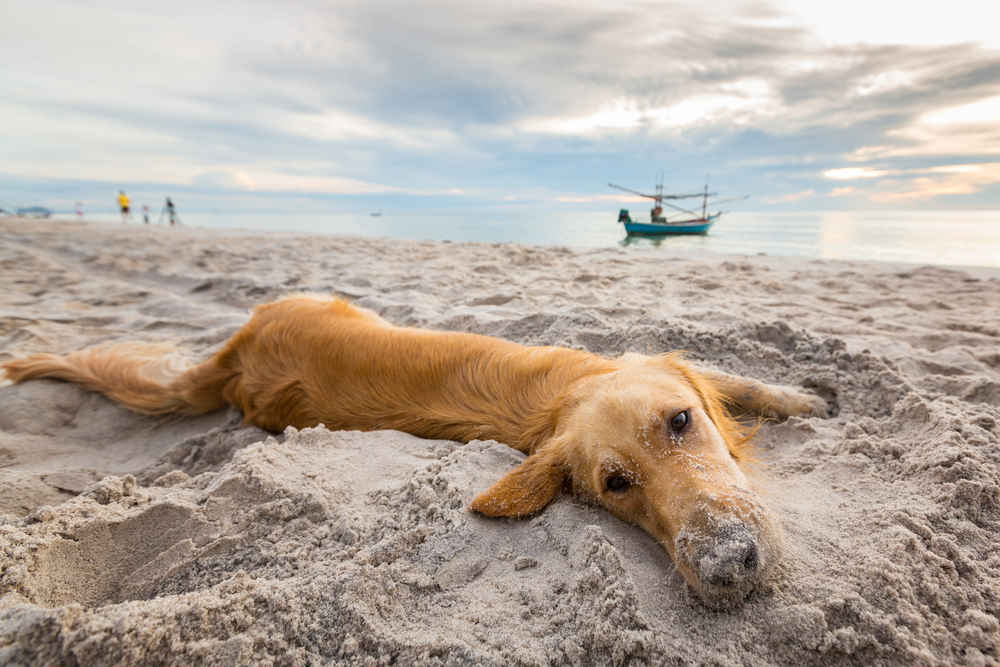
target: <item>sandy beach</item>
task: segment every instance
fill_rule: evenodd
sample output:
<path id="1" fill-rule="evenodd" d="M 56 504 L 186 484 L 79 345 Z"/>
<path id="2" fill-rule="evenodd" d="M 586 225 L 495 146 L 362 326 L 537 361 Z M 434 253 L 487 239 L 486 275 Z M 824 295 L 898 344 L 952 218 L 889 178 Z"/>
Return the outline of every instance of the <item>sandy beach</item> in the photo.
<path id="1" fill-rule="evenodd" d="M 0 665 L 997 665 L 1000 657 L 1000 270 L 645 251 L 406 241 L 0 218 L 0 363 L 38 352 L 66 352 L 106 341 L 176 342 L 203 360 L 245 323 L 253 306 L 297 290 L 344 295 L 398 325 L 480 333 L 530 345 L 562 345 L 610 356 L 680 350 L 719 370 L 806 389 L 826 399 L 830 416 L 766 423 L 757 441 L 763 463 L 753 474 L 784 525 L 786 557 L 775 579 L 732 611 L 712 612 L 691 593 L 664 550 L 649 535 L 565 494 L 529 520 L 494 520 L 469 511 L 470 500 L 522 460 L 524 455 L 495 442 L 426 441 L 400 432 L 332 432 L 322 428 L 269 433 L 245 425 L 235 409 L 195 418 L 141 416 L 75 385 L 49 380 L 0 387 Z"/>

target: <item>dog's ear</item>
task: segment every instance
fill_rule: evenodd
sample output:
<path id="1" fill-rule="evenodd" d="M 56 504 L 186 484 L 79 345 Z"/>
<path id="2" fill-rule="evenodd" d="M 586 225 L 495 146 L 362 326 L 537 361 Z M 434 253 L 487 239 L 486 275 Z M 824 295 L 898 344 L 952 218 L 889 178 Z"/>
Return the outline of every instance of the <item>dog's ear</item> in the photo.
<path id="1" fill-rule="evenodd" d="M 568 474 L 566 467 L 558 453 L 558 449 L 550 444 L 528 458 L 489 489 L 476 497 L 470 505 L 473 510 L 491 517 L 524 517 L 540 511 L 558 495 Z"/>
<path id="2" fill-rule="evenodd" d="M 753 453 L 752 442 L 758 431 L 759 425 L 745 425 L 739 422 L 731 415 L 729 408 L 746 402 L 748 397 L 752 398 L 758 386 L 766 389 L 766 385 L 753 380 L 731 376 L 714 371 L 700 369 L 684 360 L 682 355 L 671 353 L 662 357 L 663 362 L 681 374 L 698 394 L 706 413 L 724 439 L 733 458 L 749 462 L 758 460 Z"/>

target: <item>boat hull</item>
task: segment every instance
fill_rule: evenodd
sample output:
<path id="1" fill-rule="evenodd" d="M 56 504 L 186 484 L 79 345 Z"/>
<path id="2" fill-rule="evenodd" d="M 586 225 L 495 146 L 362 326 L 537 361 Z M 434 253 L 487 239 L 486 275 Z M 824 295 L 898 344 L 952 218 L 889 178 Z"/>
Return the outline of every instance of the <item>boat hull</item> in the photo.
<path id="1" fill-rule="evenodd" d="M 654 222 L 638 222 L 630 220 L 624 222 L 627 234 L 646 235 L 702 235 L 707 234 L 710 228 L 718 218 L 718 214 L 706 218 L 687 221 L 662 223 Z"/>

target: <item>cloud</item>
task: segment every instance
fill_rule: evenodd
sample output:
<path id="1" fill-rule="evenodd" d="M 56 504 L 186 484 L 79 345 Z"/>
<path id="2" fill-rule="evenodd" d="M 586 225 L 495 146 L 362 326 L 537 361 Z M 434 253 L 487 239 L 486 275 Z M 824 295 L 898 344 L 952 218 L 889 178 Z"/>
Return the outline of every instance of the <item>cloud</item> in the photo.
<path id="1" fill-rule="evenodd" d="M 950 155 L 994 155 L 1000 152 L 1000 95 L 967 104 L 935 109 L 919 115 L 904 126 L 887 131 L 886 136 L 900 141 L 898 143 L 869 148 L 859 159 L 871 159 L 899 157 Z"/>
<path id="2" fill-rule="evenodd" d="M 650 203 L 650 198 L 631 195 L 590 195 L 588 196 L 560 196 L 552 198 L 556 201 L 567 203 L 586 203 L 603 202 L 626 203 Z"/>
<path id="3" fill-rule="evenodd" d="M 902 45 L 847 43 L 822 39 L 780 3 L 722 1 L 707 13 L 699 2 L 512 2 L 344 0 L 329 4 L 290 0 L 280 6 L 253 0 L 239 5 L 181 0 L 162 6 L 102 0 L 87 4 L 53 1 L 8 7 L 0 56 L 7 65 L 0 74 L 0 172 L 66 179 L 75 177 L 213 184 L 235 190 L 334 193 L 454 193 L 599 199 L 609 178 L 641 184 L 656 169 L 670 170 L 668 180 L 686 188 L 710 170 L 718 183 L 747 192 L 772 191 L 771 201 L 802 202 L 825 190 L 826 179 L 865 180 L 856 190 L 834 189 L 846 198 L 872 195 L 868 180 L 903 202 L 908 192 L 984 191 L 971 175 L 906 171 L 990 159 L 1000 148 L 1000 53 L 972 44 Z"/>
<path id="4" fill-rule="evenodd" d="M 823 175 L 828 178 L 840 180 L 847 180 L 859 178 L 874 178 L 886 175 L 890 173 L 889 171 L 864 168 L 853 167 L 851 168 L 842 168 L 825 171 Z"/>
<path id="5" fill-rule="evenodd" d="M 657 108 L 641 108 L 640 99 L 622 98 L 586 117 L 565 117 L 530 119 L 519 124 L 520 128 L 530 132 L 583 135 L 621 131 L 644 130 L 655 134 L 686 129 L 693 126 L 743 126 L 751 124 L 755 119 L 777 114 L 775 100 L 768 85 L 760 81 L 738 81 L 719 86 L 721 92 L 696 95 L 668 106 Z"/>
<path id="6" fill-rule="evenodd" d="M 861 187 L 834 188 L 828 196 L 841 196 L 863 192 L 872 202 L 886 203 L 928 200 L 941 196 L 968 195 L 981 192 L 983 188 L 1000 182 L 1000 163 L 974 163 L 970 164 L 956 164 L 885 170 L 856 167 L 834 169 L 824 172 L 824 177 L 837 180 L 875 179 L 875 183 Z"/>
<path id="7" fill-rule="evenodd" d="M 872 200 L 879 203 L 925 200 L 942 196 L 965 195 L 979 192 L 982 187 L 1000 183 L 1000 163 L 948 165 L 913 171 L 914 176 L 908 179 L 888 180 L 879 183 L 877 187 L 880 191 L 871 196 Z"/>
<path id="8" fill-rule="evenodd" d="M 762 202 L 770 204 L 789 203 L 795 202 L 814 197 L 817 193 L 812 189 L 807 190 L 785 195 L 777 196 L 770 196 L 762 198 Z"/>
<path id="9" fill-rule="evenodd" d="M 213 185 L 224 188 L 254 192 L 276 192 L 338 194 L 407 193 L 418 195 L 428 193 L 375 183 L 366 182 L 355 179 L 312 175 L 307 173 L 291 173 L 279 171 L 263 165 L 255 167 L 230 167 L 199 174 L 190 180 L 193 185 Z"/>

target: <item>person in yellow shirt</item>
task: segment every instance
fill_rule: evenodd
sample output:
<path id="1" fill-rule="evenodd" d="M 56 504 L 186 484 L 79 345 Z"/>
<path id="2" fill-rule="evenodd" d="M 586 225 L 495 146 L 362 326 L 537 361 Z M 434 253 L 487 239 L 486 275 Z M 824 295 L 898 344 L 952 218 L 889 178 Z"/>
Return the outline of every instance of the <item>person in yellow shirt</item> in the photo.
<path id="1" fill-rule="evenodd" d="M 121 211 L 122 219 L 122 223 L 125 223 L 132 218 L 130 211 L 130 200 L 124 191 L 120 191 L 118 201 Z"/>

